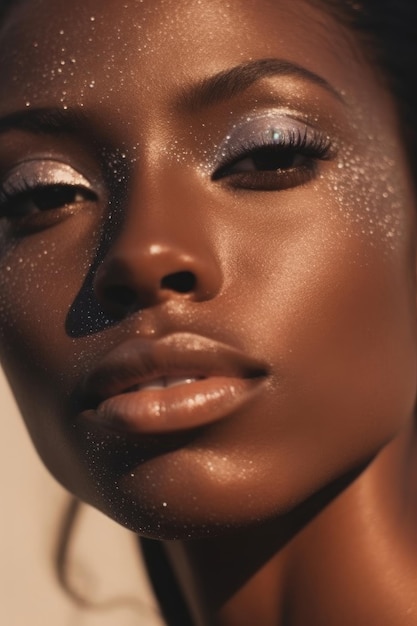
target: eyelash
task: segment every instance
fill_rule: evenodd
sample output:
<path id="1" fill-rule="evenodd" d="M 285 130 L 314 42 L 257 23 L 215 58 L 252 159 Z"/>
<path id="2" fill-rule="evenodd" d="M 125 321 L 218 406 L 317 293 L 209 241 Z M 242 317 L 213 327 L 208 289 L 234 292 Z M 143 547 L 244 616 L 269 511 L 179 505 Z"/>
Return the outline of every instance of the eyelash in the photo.
<path id="1" fill-rule="evenodd" d="M 264 191 L 270 191 L 287 189 L 304 184 L 315 177 L 318 161 L 323 161 L 332 158 L 332 142 L 328 136 L 311 128 L 295 129 L 281 132 L 279 141 L 274 140 L 271 135 L 279 130 L 269 129 L 266 133 L 262 133 L 255 139 L 245 140 L 228 145 L 223 149 L 222 162 L 211 177 L 215 181 L 223 180 L 233 188 Z M 256 166 L 256 160 L 268 159 L 273 160 L 281 159 L 281 167 Z M 255 158 L 253 162 L 254 169 L 250 170 L 244 169 L 240 171 L 236 169 L 239 163 Z M 302 162 L 297 164 L 297 159 Z"/>

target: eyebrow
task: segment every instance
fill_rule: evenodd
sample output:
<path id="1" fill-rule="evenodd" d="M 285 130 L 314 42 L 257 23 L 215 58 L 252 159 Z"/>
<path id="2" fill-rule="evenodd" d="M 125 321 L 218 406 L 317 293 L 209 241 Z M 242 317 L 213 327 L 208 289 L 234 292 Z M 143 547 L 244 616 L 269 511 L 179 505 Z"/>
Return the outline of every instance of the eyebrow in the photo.
<path id="1" fill-rule="evenodd" d="M 18 130 L 26 130 L 36 134 L 58 134 L 64 132 L 68 133 L 88 127 L 88 120 L 84 113 L 76 109 L 74 110 L 58 108 L 42 108 L 38 109 L 27 109 L 11 113 L 0 119 L 0 134 L 13 129 Z"/>
<path id="2" fill-rule="evenodd" d="M 343 97 L 331 83 L 321 76 L 302 66 L 286 60 L 274 58 L 266 58 L 247 62 L 223 71 L 204 79 L 193 86 L 181 96 L 181 103 L 192 109 L 212 105 L 240 94 L 259 80 L 273 76 L 289 76 L 304 80 L 319 86 L 325 89 L 343 103 Z"/>

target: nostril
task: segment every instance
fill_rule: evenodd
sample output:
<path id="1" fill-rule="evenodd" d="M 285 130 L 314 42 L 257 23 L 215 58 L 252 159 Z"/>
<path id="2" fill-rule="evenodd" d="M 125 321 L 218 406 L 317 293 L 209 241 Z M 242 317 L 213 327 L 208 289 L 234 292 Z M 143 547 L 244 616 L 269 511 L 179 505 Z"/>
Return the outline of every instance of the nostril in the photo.
<path id="1" fill-rule="evenodd" d="M 113 286 L 108 286 L 103 290 L 103 294 L 104 298 L 107 302 L 113 303 L 123 307 L 124 309 L 128 309 L 132 307 L 136 304 L 137 298 L 135 291 L 128 287 L 123 285 L 111 285 Z"/>
<path id="2" fill-rule="evenodd" d="M 196 276 L 192 272 L 188 271 L 182 271 L 178 272 L 172 273 L 166 276 L 162 279 L 160 284 L 162 289 L 166 289 L 180 293 L 188 293 L 194 291 L 196 287 Z"/>

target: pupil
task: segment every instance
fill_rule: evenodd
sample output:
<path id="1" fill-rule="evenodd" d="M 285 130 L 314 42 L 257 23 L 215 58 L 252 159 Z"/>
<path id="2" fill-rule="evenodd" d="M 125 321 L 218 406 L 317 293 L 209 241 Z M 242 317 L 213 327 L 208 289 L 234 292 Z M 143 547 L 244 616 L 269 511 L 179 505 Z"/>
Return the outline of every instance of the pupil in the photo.
<path id="1" fill-rule="evenodd" d="M 50 210 L 73 202 L 78 192 L 78 190 L 71 187 L 58 186 L 50 186 L 43 189 L 35 190 L 32 195 L 34 204 L 36 205 L 39 210 Z"/>
<path id="2" fill-rule="evenodd" d="M 269 171 L 289 169 L 293 167 L 296 156 L 288 151 L 266 150 L 265 149 L 252 153 L 251 157 L 257 170 Z"/>

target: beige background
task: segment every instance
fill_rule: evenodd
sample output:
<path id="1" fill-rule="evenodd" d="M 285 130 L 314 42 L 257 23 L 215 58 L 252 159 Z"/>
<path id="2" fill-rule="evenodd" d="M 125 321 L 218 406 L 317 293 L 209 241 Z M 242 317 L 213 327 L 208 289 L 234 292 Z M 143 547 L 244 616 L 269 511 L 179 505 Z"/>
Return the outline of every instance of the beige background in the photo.
<path id="1" fill-rule="evenodd" d="M 0 411 L 3 428 L 0 444 L 1 509 L 0 557 L 0 623 L 9 626 L 136 626 L 163 626 L 138 556 L 134 536 L 89 507 L 82 506 L 69 554 L 71 578 L 71 587 L 89 599 L 90 606 L 79 606 L 59 584 L 54 563 L 60 527 L 71 498 L 52 478 L 42 466 L 32 447 L 3 375 L 0 369 Z"/>

